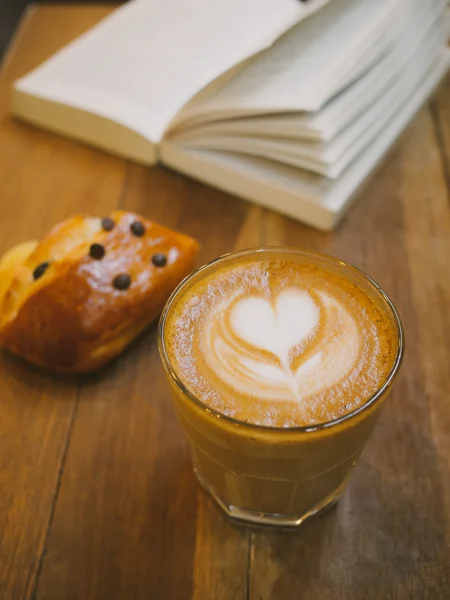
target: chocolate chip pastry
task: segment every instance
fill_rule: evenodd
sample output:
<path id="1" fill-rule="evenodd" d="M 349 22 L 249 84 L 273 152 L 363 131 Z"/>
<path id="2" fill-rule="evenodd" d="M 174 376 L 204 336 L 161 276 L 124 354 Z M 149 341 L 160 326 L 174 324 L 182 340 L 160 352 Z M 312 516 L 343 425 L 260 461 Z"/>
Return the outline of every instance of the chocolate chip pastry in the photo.
<path id="1" fill-rule="evenodd" d="M 76 373 L 94 371 L 118 356 L 130 342 L 158 317 L 163 305 L 174 288 L 193 268 L 199 247 L 196 240 L 147 220 L 138 215 L 116 210 L 109 217 L 102 219 L 81 215 L 76 215 L 54 227 L 43 240 L 26 242 L 10 250 L 0 262 L 0 346 L 36 365 L 56 371 Z"/>

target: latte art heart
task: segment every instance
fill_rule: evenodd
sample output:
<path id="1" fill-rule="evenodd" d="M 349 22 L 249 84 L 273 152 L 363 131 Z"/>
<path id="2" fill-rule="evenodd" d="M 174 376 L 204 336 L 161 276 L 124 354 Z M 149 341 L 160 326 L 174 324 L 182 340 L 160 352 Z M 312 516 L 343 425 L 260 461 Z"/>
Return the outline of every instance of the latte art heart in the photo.
<path id="1" fill-rule="evenodd" d="M 318 293 L 315 300 L 304 290 L 289 287 L 270 301 L 264 297 L 237 295 L 220 303 L 209 313 L 205 326 L 205 343 L 211 350 L 204 356 L 210 368 L 220 375 L 222 381 L 241 394 L 252 395 L 260 399 L 299 402 L 306 396 L 332 386 L 349 372 L 357 359 L 360 341 L 358 331 L 345 309 L 335 300 Z M 338 331 L 330 325 L 317 330 L 319 322 L 340 324 Z"/>
<path id="2" fill-rule="evenodd" d="M 294 289 L 289 289 L 282 292 L 273 303 L 262 297 L 248 297 L 240 298 L 233 306 L 230 318 L 230 323 L 235 335 L 254 347 L 269 351 L 278 357 L 283 364 L 287 363 L 290 349 L 302 342 L 304 338 L 312 333 L 317 324 L 320 311 L 308 293 Z"/>
<path id="3" fill-rule="evenodd" d="M 358 406 L 374 392 L 391 367 L 394 353 L 391 327 L 369 296 L 342 277 L 308 265 L 297 263 L 267 263 L 255 261 L 228 267 L 205 278 L 193 287 L 170 323 L 171 352 L 181 378 L 196 396 L 216 410 L 240 420 L 269 425 L 290 426 L 327 421 Z"/>

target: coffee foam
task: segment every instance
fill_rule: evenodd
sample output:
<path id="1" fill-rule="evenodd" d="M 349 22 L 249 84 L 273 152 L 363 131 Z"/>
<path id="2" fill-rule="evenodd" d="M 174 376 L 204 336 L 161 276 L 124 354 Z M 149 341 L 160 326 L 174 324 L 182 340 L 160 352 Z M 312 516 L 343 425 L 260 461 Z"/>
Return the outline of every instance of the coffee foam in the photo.
<path id="1" fill-rule="evenodd" d="M 170 356 L 180 377 L 192 392 L 210 407 L 240 420 L 271 426 L 293 426 L 325 422 L 352 410 L 366 401 L 380 386 L 387 377 L 394 360 L 394 330 L 390 320 L 363 290 L 341 276 L 311 265 L 286 261 L 239 261 L 235 264 L 223 267 L 194 284 L 173 308 L 167 323 L 166 341 Z"/>

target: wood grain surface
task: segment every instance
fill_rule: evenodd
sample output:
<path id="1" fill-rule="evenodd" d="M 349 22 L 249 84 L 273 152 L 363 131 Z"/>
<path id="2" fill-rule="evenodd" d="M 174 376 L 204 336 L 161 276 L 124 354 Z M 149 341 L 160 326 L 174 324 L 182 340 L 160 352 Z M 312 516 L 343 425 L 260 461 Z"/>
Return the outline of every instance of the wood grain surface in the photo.
<path id="1" fill-rule="evenodd" d="M 29 10 L 6 57 L 0 75 L 0 253 L 18 241 L 41 236 L 50 226 L 74 211 L 85 210 L 103 216 L 116 207 L 131 209 L 202 240 L 201 263 L 229 250 L 264 244 L 291 244 L 334 254 L 366 270 L 386 289 L 400 310 L 407 336 L 407 351 L 401 376 L 338 508 L 304 524 L 295 534 L 250 530 L 230 524 L 198 487 L 189 460 L 186 444 L 172 408 L 157 352 L 154 327 L 102 376 L 79 380 L 51 377 L 0 354 L 0 600 L 217 600 L 450 599 L 450 175 L 450 79 L 445 82 L 428 106 L 420 112 L 386 162 L 372 179 L 338 231 L 327 235 L 161 168 L 143 168 L 10 120 L 8 113 L 9 83 L 108 13 L 110 7 L 59 7 L 48 5 Z"/>

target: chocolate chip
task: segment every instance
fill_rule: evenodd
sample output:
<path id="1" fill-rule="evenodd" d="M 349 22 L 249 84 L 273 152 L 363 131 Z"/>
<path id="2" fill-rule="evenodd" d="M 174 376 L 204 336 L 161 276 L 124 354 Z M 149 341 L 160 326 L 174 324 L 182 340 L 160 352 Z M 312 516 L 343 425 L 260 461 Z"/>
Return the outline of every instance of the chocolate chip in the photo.
<path id="1" fill-rule="evenodd" d="M 97 243 L 93 243 L 90 247 L 89 253 L 90 257 L 96 260 L 100 260 L 104 257 L 105 253 L 105 249 L 103 245 Z"/>
<path id="2" fill-rule="evenodd" d="M 142 222 L 136 221 L 132 223 L 130 227 L 131 231 L 135 236 L 140 237 L 144 235 L 146 230 L 144 225 Z"/>
<path id="3" fill-rule="evenodd" d="M 129 275 L 127 274 L 118 274 L 113 280 L 113 285 L 116 289 L 121 290 L 125 290 L 129 288 L 131 284 L 131 279 Z"/>
<path id="4" fill-rule="evenodd" d="M 115 224 L 114 220 L 108 217 L 104 218 L 103 218 L 101 222 L 102 228 L 106 231 L 110 231 L 115 228 Z"/>
<path id="5" fill-rule="evenodd" d="M 43 262 L 36 267 L 33 272 L 33 279 L 36 280 L 40 278 L 46 271 L 50 265 L 50 263 L 48 262 Z"/>
<path id="6" fill-rule="evenodd" d="M 167 262 L 167 256 L 161 253 L 157 253 L 152 256 L 152 262 L 154 266 L 159 267 L 164 267 Z"/>

